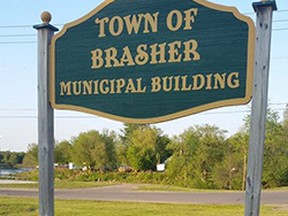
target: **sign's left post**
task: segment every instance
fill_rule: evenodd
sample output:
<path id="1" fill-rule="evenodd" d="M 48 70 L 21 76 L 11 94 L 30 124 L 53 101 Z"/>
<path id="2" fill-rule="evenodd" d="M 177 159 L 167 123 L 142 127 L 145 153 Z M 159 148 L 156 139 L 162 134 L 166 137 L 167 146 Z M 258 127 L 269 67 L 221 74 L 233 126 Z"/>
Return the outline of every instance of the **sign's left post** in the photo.
<path id="1" fill-rule="evenodd" d="M 51 14 L 48 12 L 44 12 L 41 14 L 42 24 L 32 26 L 38 31 L 38 103 L 38 155 L 39 177 L 39 216 L 54 216 L 54 113 L 49 100 L 49 45 L 55 31 L 59 31 L 57 28 L 49 24 L 51 20 Z"/>

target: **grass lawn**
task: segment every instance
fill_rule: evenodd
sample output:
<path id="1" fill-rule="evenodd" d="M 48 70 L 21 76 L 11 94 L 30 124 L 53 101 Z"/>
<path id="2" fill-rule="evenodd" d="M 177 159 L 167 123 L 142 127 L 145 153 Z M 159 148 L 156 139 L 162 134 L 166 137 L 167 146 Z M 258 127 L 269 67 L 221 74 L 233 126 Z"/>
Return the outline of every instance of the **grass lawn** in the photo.
<path id="1" fill-rule="evenodd" d="M 220 190 L 204 189 L 188 188 L 176 186 L 170 185 L 152 184 L 142 184 L 144 185 L 140 185 L 137 190 L 142 191 L 157 191 L 174 192 L 232 192 L 229 190 Z"/>
<path id="2" fill-rule="evenodd" d="M 56 180 L 55 183 L 55 188 L 58 189 L 70 189 L 85 188 L 98 187 L 112 185 L 117 183 L 107 182 L 90 182 L 76 181 L 60 180 Z M 0 184 L 0 188 L 14 188 L 37 189 L 38 187 L 38 182 L 35 182 L 35 184 L 31 183 L 27 184 Z"/>
<path id="3" fill-rule="evenodd" d="M 137 190 L 142 191 L 157 191 L 176 192 L 174 191 L 181 192 L 223 192 L 223 191 L 227 192 L 231 192 L 232 191 L 222 190 L 200 189 L 180 187 L 171 185 L 153 184 L 139 184 L 139 186 Z M 112 185 L 121 184 L 121 182 L 92 182 L 94 181 L 88 182 L 81 181 L 61 180 L 55 180 L 55 189 L 77 189 L 84 188 L 99 187 Z M 26 183 L 16 184 L 0 184 L 0 188 L 11 188 L 32 189 L 38 189 L 38 182 L 34 182 L 36 183 L 30 183 L 24 184 Z M 288 190 L 288 187 L 280 187 L 282 188 L 278 188 L 266 189 L 266 191 L 279 191 Z"/>
<path id="4" fill-rule="evenodd" d="M 204 205 L 170 204 L 152 204 L 146 203 L 112 202 L 84 201 L 73 201 L 56 200 L 55 205 L 55 215 L 58 216 L 185 216 L 189 215 L 198 216 L 243 216 L 244 206 L 236 205 Z M 0 197 L 0 215 L 15 216 L 36 216 L 38 213 L 38 199 L 22 198 Z M 261 216 L 284 216 L 288 215 L 288 209 L 282 207 L 264 206 L 261 210 Z"/>

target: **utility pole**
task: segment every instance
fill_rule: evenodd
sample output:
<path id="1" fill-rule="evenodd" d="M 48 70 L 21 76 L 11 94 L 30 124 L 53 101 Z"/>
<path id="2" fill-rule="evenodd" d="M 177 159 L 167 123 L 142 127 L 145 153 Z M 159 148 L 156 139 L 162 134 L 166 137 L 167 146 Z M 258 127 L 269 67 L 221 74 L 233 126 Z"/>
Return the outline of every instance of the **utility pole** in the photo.
<path id="1" fill-rule="evenodd" d="M 265 135 L 266 126 L 265 128 L 268 96 L 268 86 L 269 72 L 270 56 L 272 21 L 272 17 L 273 11 L 278 9 L 277 8 L 275 1 L 262 1 L 253 3 L 253 8 L 257 14 L 256 29 L 256 43 L 254 72 L 253 85 L 253 92 L 251 116 L 249 148 L 248 163 L 248 170 L 246 180 L 246 182 L 245 216 L 259 216 L 261 191 L 261 183 L 263 162 Z"/>
<path id="2" fill-rule="evenodd" d="M 58 29 L 48 23 L 51 21 L 51 14 L 48 12 L 44 12 L 40 15 L 43 23 L 38 25 L 33 26 L 38 32 L 38 144 L 39 188 L 39 216 L 54 216 L 54 113 L 49 101 L 49 45 L 55 31 L 58 31 Z"/>

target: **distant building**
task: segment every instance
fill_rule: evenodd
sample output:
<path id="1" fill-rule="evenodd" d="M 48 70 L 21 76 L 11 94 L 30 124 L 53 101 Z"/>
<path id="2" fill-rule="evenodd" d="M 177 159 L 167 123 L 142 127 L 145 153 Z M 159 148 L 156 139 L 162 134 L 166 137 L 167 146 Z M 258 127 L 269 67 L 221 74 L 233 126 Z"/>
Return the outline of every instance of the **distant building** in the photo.
<path id="1" fill-rule="evenodd" d="M 162 164 L 157 164 L 156 166 L 156 170 L 160 172 L 166 171 L 165 170 L 165 164 L 164 163 Z"/>

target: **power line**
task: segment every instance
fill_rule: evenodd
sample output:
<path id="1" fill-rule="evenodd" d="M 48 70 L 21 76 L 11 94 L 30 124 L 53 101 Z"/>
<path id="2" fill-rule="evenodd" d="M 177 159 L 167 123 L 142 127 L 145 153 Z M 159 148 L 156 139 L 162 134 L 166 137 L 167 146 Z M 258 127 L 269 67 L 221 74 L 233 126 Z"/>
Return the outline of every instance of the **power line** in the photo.
<path id="1" fill-rule="evenodd" d="M 279 13 L 288 12 L 288 9 L 284 9 L 275 11 L 277 13 Z"/>
<path id="2" fill-rule="evenodd" d="M 9 41 L 5 42 L 0 42 L 0 45 L 6 45 L 21 44 L 35 44 L 38 42 L 36 41 Z"/>
<path id="3" fill-rule="evenodd" d="M 277 23 L 278 22 L 288 22 L 288 19 L 285 19 L 281 20 L 276 20 L 272 21 Z"/>
<path id="4" fill-rule="evenodd" d="M 27 24 L 19 25 L 15 25 L 11 24 L 13 25 L 0 25 L 0 29 L 5 29 L 5 28 L 9 29 L 14 28 L 30 28 L 32 29 L 34 24 Z M 284 13 L 288 12 L 288 9 L 281 9 L 283 10 L 278 10 L 273 13 Z M 245 12 L 242 14 L 247 15 L 254 15 L 257 13 L 253 12 Z M 273 20 L 273 22 L 287 22 L 288 20 L 286 19 L 282 20 Z M 66 24 L 60 23 L 56 24 L 52 24 L 55 26 L 63 26 Z"/>
<path id="5" fill-rule="evenodd" d="M 37 111 L 37 109 L 33 108 L 0 108 L 0 111 Z"/>
<path id="6" fill-rule="evenodd" d="M 274 11 L 274 13 L 284 13 L 288 12 L 288 9 L 284 9 L 280 10 Z M 256 15 L 256 13 L 254 12 L 245 12 L 242 14 L 247 15 Z"/>
<path id="7" fill-rule="evenodd" d="M 5 42 L 0 42 L 0 45 L 6 45 L 21 44 L 35 44 L 38 42 L 36 41 L 3 41 Z M 287 31 L 288 30 L 288 26 L 287 28 L 285 27 L 283 28 L 276 28 L 271 30 L 277 32 L 283 31 Z M 0 36 L 1 38 L 1 34 Z"/>
<path id="8" fill-rule="evenodd" d="M 5 35 L 0 35 L 0 38 L 14 38 L 29 37 L 33 37 L 38 36 L 35 34 L 3 34 Z M 0 42 L 0 45 L 4 45 L 23 44 L 34 44 L 38 42 L 36 41 L 24 41 L 20 40 L 22 41 L 4 41 Z M 34 25 L 2 25 L 1 27 L 0 25 L 0 29 L 11 28 L 28 28 L 28 27 L 32 29 L 32 26 Z M 282 31 L 287 31 L 288 29 L 288 27 L 284 27 L 282 28 L 275 28 L 271 30 L 277 32 Z M 281 19 L 279 20 L 273 20 L 273 22 L 277 23 L 281 23 L 288 22 L 288 19 Z M 288 9 L 284 9 L 286 10 L 280 10 L 276 12 L 288 12 Z M 55 24 L 55 26 L 62 26 L 65 24 Z M 243 13 L 246 14 L 251 14 L 249 13 Z"/>
<path id="9" fill-rule="evenodd" d="M 250 111 L 252 110 L 243 110 L 241 111 L 231 111 L 215 112 L 199 113 L 199 115 L 214 115 L 231 114 L 248 113 L 252 112 Z M 6 116 L 0 116 L 0 119 L 35 119 L 39 117 L 36 115 L 31 115 L 27 116 L 21 115 L 10 115 Z M 99 118 L 99 116 L 55 116 L 56 119 L 90 119 Z M 286 109 L 284 108 L 277 108 L 272 110 L 276 111 L 282 111 Z"/>
<path id="10" fill-rule="evenodd" d="M 275 28 L 277 29 L 272 29 L 272 31 L 284 31 L 288 30 L 288 28 Z"/>
<path id="11" fill-rule="evenodd" d="M 32 30 L 33 26 L 32 24 L 27 24 L 29 25 L 2 25 L 1 24 L 0 29 L 10 29 L 13 28 L 11 29 L 16 28 L 31 28 Z M 62 26 L 65 24 L 52 24 L 55 26 Z"/>
<path id="12" fill-rule="evenodd" d="M 12 28 L 32 28 L 32 25 L 2 25 L 1 27 L 0 25 L 0 29 L 9 28 L 7 29 Z"/>
<path id="13" fill-rule="evenodd" d="M 0 35 L 0 38 L 4 38 L 8 37 L 6 38 L 15 37 L 30 37 L 34 36 L 33 37 L 38 35 L 36 34 L 10 34 L 8 35 Z"/>
<path id="14" fill-rule="evenodd" d="M 0 111 L 36 111 L 39 109 L 35 108 L 4 108 L 6 107 L 2 108 L 4 107 L 0 108 Z M 268 103 L 268 106 L 278 106 L 287 105 L 288 103 L 288 102 L 276 102 L 274 103 Z"/>
<path id="15" fill-rule="evenodd" d="M 36 116 L 29 115 L 31 116 L 26 115 L 28 116 L 20 115 L 9 115 L 5 116 L 0 116 L 1 119 L 35 119 L 39 117 L 35 115 Z M 56 119 L 88 119 L 99 118 L 98 116 L 55 116 Z"/>

